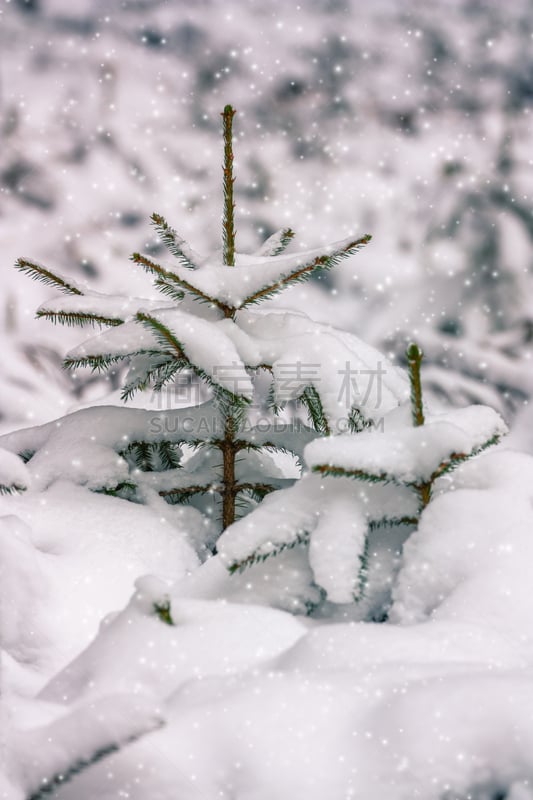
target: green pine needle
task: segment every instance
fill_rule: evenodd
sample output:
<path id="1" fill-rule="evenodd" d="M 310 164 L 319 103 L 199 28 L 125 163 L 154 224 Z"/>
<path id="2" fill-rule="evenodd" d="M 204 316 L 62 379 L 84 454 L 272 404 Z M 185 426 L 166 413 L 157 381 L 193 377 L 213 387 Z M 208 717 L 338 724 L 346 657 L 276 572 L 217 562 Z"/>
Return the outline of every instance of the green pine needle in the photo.
<path id="1" fill-rule="evenodd" d="M 308 531 L 299 531 L 290 542 L 273 543 L 271 549 L 266 552 L 259 548 L 241 561 L 235 562 L 227 567 L 229 573 L 234 574 L 237 572 L 243 572 L 248 568 L 256 564 L 262 563 L 269 558 L 277 556 L 284 551 L 293 549 L 299 545 L 308 545 L 310 537 Z"/>
<path id="2" fill-rule="evenodd" d="M 179 302 L 183 300 L 185 296 L 185 292 L 163 278 L 159 277 L 154 280 L 154 286 L 164 295 L 177 302 Z"/>
<path id="3" fill-rule="evenodd" d="M 354 254 L 371 241 L 371 235 L 366 235 L 350 242 L 339 249 L 314 258 L 311 262 L 304 263 L 293 271 L 294 272 L 270 285 L 264 287 L 246 298 L 238 307 L 243 308 L 258 303 L 278 293 L 287 287 L 308 279 L 314 272 L 331 269 L 342 260 Z"/>
<path id="4" fill-rule="evenodd" d="M 115 318 L 110 318 L 100 315 L 87 312 L 80 312 L 52 311 L 48 309 L 40 309 L 36 314 L 36 318 L 44 318 L 56 324 L 62 324 L 70 327 L 101 326 L 117 326 L 123 324 L 124 320 Z"/>
<path id="5" fill-rule="evenodd" d="M 326 476 L 339 477 L 347 477 L 351 478 L 372 484 L 394 484 L 400 486 L 406 486 L 401 481 L 391 474 L 383 473 L 375 474 L 367 472 L 363 470 L 353 470 L 329 464 L 321 464 L 312 467 L 312 471 Z"/>
<path id="6" fill-rule="evenodd" d="M 430 477 L 429 481 L 432 485 L 436 480 L 444 475 L 449 473 L 465 462 L 485 451 L 487 449 L 498 444 L 501 439 L 501 435 L 495 434 L 484 443 L 474 448 L 467 453 L 452 453 L 448 459 L 442 462 Z"/>
<path id="7" fill-rule="evenodd" d="M 70 784 L 72 780 L 90 768 L 137 741 L 149 732 L 161 727 L 164 723 L 160 719 L 156 725 L 152 725 L 146 730 L 138 730 L 120 742 L 112 743 L 97 747 L 93 752 L 77 759 L 63 768 L 60 772 L 41 779 L 38 787 L 28 790 L 25 796 L 25 800 L 49 800 L 59 792 L 66 785 Z"/>
<path id="8" fill-rule="evenodd" d="M 125 480 L 112 487 L 106 486 L 93 490 L 97 493 L 115 497 L 126 497 L 131 500 L 138 499 L 136 495 L 137 489 L 137 485 L 131 480 Z"/>
<path id="9" fill-rule="evenodd" d="M 375 520 L 371 520 L 369 523 L 369 530 L 371 531 L 389 528 L 405 526 L 416 526 L 418 523 L 418 517 L 412 516 L 404 516 L 402 517 L 385 517 Z"/>
<path id="10" fill-rule="evenodd" d="M 154 457 L 157 445 L 149 442 L 141 441 L 135 441 L 128 444 L 128 447 L 120 454 L 124 456 L 130 455 L 135 463 L 136 467 L 144 472 L 150 472 L 154 471 L 155 467 Z"/>
<path id="11" fill-rule="evenodd" d="M 372 421 L 366 418 L 357 407 L 353 406 L 348 419 L 348 425 L 351 433 L 359 433 L 372 427 Z"/>
<path id="12" fill-rule="evenodd" d="M 283 228 L 275 233 L 267 239 L 254 255 L 260 257 L 264 256 L 268 257 L 277 256 L 283 253 L 293 239 L 295 235 L 294 231 L 290 228 Z"/>
<path id="13" fill-rule="evenodd" d="M 166 600 L 161 603 L 154 603 L 153 608 L 155 615 L 164 623 L 170 626 L 174 626 L 175 624 L 172 617 L 171 610 L 171 605 L 169 600 Z"/>
<path id="14" fill-rule="evenodd" d="M 83 292 L 77 287 L 69 283 L 66 279 L 37 263 L 24 258 L 20 258 L 15 262 L 15 267 L 20 271 L 26 274 L 30 277 L 46 285 L 52 286 L 65 294 L 76 295 L 83 295 Z"/>
<path id="15" fill-rule="evenodd" d="M 182 345 L 166 325 L 156 318 L 144 312 L 137 312 L 135 319 L 153 333 L 158 342 L 165 352 L 171 352 L 174 357 L 181 362 L 189 362 Z"/>
<path id="16" fill-rule="evenodd" d="M 27 487 L 20 484 L 14 483 L 12 484 L 0 484 L 0 495 L 9 495 L 18 494 L 22 493 L 27 490 Z"/>
<path id="17" fill-rule="evenodd" d="M 352 596 L 355 603 L 362 601 L 365 597 L 368 583 L 369 549 L 369 536 L 366 534 L 363 551 L 359 557 L 359 569 L 357 579 L 357 589 L 353 592 Z"/>
<path id="18" fill-rule="evenodd" d="M 172 356 L 166 356 L 163 362 L 156 363 L 132 378 L 123 386 L 121 394 L 121 400 L 126 401 L 131 400 L 136 393 L 147 389 L 151 385 L 155 391 L 160 391 L 167 383 L 171 381 L 180 370 L 189 367 L 188 362 L 180 362 L 173 359 Z"/>
<path id="19" fill-rule="evenodd" d="M 93 372 L 101 372 L 105 371 L 118 362 L 129 359 L 133 355 L 137 355 L 141 353 L 125 353 L 123 354 L 91 355 L 76 357 L 68 357 L 63 360 L 63 367 L 66 369 L 78 369 L 83 367 L 87 367 L 91 368 Z"/>
<path id="20" fill-rule="evenodd" d="M 157 493 L 171 504 L 176 503 L 185 504 L 196 495 L 209 494 L 221 494 L 223 490 L 222 485 L 216 484 L 209 484 L 205 485 L 192 485 L 185 487 L 178 487 L 170 489 L 161 490 Z"/>
<path id="21" fill-rule="evenodd" d="M 180 467 L 180 452 L 176 449 L 176 445 L 170 442 L 162 441 L 158 445 L 158 453 L 162 467 L 166 470 L 176 469 Z"/>
<path id="22" fill-rule="evenodd" d="M 130 260 L 141 266 L 148 272 L 156 276 L 154 284 L 157 288 L 165 294 L 169 295 L 169 286 L 177 286 L 176 292 L 180 293 L 181 291 L 189 293 L 193 298 L 217 307 L 226 312 L 227 306 L 215 299 L 210 297 L 203 292 L 188 281 L 176 275 L 142 254 L 136 252 L 131 255 Z"/>
<path id="23" fill-rule="evenodd" d="M 307 410 L 310 419 L 316 431 L 322 435 L 326 436 L 330 435 L 330 427 L 324 411 L 320 395 L 316 387 L 309 385 L 304 390 L 300 398 Z"/>
<path id="24" fill-rule="evenodd" d="M 151 221 L 162 241 L 170 252 L 178 259 L 183 266 L 189 269 L 195 269 L 199 266 L 191 249 L 185 240 L 177 234 L 175 230 L 169 226 L 164 217 L 154 212 L 151 217 Z"/>

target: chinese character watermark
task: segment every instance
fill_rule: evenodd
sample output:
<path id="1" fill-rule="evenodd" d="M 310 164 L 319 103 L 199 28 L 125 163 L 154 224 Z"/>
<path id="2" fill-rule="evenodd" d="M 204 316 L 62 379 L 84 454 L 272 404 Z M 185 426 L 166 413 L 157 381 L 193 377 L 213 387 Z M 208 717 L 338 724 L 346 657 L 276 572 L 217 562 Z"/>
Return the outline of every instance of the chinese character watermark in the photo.
<path id="1" fill-rule="evenodd" d="M 386 373 L 380 360 L 375 368 L 354 369 L 347 360 L 344 370 L 338 370 L 338 374 L 343 376 L 338 398 L 338 403 L 343 403 L 347 409 L 351 409 L 354 405 L 361 407 L 369 407 L 372 399 L 374 409 L 379 409 L 382 399 L 383 377 Z"/>

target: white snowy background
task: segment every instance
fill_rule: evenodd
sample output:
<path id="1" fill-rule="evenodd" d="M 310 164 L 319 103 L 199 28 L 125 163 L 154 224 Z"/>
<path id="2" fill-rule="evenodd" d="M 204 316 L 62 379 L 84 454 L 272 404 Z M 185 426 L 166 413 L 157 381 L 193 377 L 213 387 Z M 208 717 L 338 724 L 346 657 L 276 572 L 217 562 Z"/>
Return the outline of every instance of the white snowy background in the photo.
<path id="1" fill-rule="evenodd" d="M 29 255 L 101 290 L 124 288 L 142 296 L 143 280 L 126 259 L 151 241 L 147 220 L 153 210 L 165 215 L 197 249 L 210 249 L 220 244 L 220 112 L 227 101 L 238 109 L 237 185 L 238 241 L 246 252 L 283 223 L 294 227 L 302 250 L 356 233 L 373 233 L 372 247 L 321 285 L 295 289 L 290 301 L 399 355 L 406 340 L 418 335 L 434 365 L 425 377 L 432 391 L 450 403 L 482 400 L 513 415 L 530 393 L 531 275 L 532 254 L 530 116 L 532 72 L 531 2 L 459 2 L 342 2 L 310 0 L 294 7 L 282 2 L 211 2 L 83 0 L 13 0 L 2 4 L 0 200 L 3 297 L 1 313 L 5 337 L 1 423 L 48 420 L 71 403 L 71 397 L 90 397 L 94 387 L 86 379 L 74 384 L 55 367 L 75 335 L 33 321 L 35 307 L 52 293 L 15 274 L 11 266 L 19 255 Z"/>
<path id="2" fill-rule="evenodd" d="M 0 451 L 0 473 L 35 488 L 18 496 L 0 496 L 0 643 L 2 651 L 0 722 L 0 798 L 38 798 L 40 784 L 107 747 L 123 747 L 49 795 L 64 800 L 172 800 L 349 800 L 532 800 L 533 796 L 533 426 L 527 403 L 533 390 L 533 230 L 532 195 L 533 3 L 529 0 L 396 0 L 301 0 L 299 5 L 273 0 L 11 0 L 0 5 L 0 237 L 2 364 L 0 375 L 0 432 L 43 423 L 110 396 L 117 405 L 118 379 L 62 371 L 62 356 L 86 338 L 84 332 L 34 319 L 35 309 L 55 292 L 14 271 L 15 259 L 26 254 L 97 290 L 144 296 L 148 279 L 127 260 L 133 250 L 158 254 L 147 220 L 152 211 L 163 213 L 196 250 L 220 246 L 221 180 L 220 111 L 230 101 L 239 111 L 236 121 L 237 233 L 240 248 L 252 251 L 281 224 L 295 228 L 302 251 L 354 234 L 373 234 L 369 247 L 322 278 L 293 288 L 270 304 L 291 306 L 355 334 L 401 365 L 406 342 L 416 339 L 425 350 L 424 381 L 428 398 L 439 408 L 485 402 L 502 414 L 512 430 L 503 445 L 462 467 L 426 511 L 395 569 L 388 623 L 364 622 L 348 603 L 324 620 L 292 614 L 287 588 L 303 568 L 294 552 L 281 564 L 230 577 L 218 556 L 199 566 L 200 518 L 193 507 L 135 504 L 87 491 L 68 469 L 44 482 L 9 452 Z M 154 602 L 171 601 L 175 626 L 168 626 L 152 613 Z M 302 507 L 314 495 L 302 481 Z"/>

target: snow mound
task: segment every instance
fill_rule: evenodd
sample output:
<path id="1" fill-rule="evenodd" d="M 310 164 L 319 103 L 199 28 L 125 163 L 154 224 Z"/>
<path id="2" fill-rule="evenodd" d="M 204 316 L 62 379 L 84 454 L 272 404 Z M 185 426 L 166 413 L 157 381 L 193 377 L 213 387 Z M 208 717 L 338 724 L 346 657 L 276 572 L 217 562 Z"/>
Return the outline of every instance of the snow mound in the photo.
<path id="1" fill-rule="evenodd" d="M 88 699 L 107 694 L 112 685 L 113 691 L 149 693 L 161 699 L 192 678 L 200 680 L 215 675 L 233 675 L 279 655 L 307 632 L 305 626 L 291 615 L 277 610 L 251 605 L 238 605 L 221 601 L 206 601 L 175 598 L 167 585 L 152 577 L 137 581 L 137 590 L 128 606 L 104 625 L 90 646 L 43 690 L 41 697 L 49 702 L 70 703 L 81 698 Z M 155 612 L 155 606 L 169 602 L 172 625 L 162 621 Z M 132 627 L 137 633 L 131 636 Z"/>
<path id="2" fill-rule="evenodd" d="M 201 522 L 194 509 L 166 507 L 168 513 L 163 517 L 160 509 L 136 505 L 120 499 L 93 493 L 67 482 L 58 482 L 44 493 L 34 492 L 0 499 L 0 525 L 1 577 L 0 596 L 2 620 L 0 642 L 7 653 L 42 682 L 80 651 L 96 633 L 103 617 L 123 606 L 130 596 L 135 580 L 141 575 L 151 572 L 177 579 L 196 567 L 199 562 L 188 537 Z"/>
<path id="3" fill-rule="evenodd" d="M 533 638 L 528 621 L 533 613 L 533 603 L 530 590 L 530 565 L 533 561 L 533 460 L 527 455 L 502 451 L 486 454 L 477 461 L 463 465 L 453 477 L 452 490 L 434 500 L 423 513 L 417 530 L 405 545 L 403 564 L 394 593 L 394 604 L 391 611 L 391 619 L 405 624 L 428 619 L 475 622 L 516 636 L 523 642 L 533 647 Z"/>

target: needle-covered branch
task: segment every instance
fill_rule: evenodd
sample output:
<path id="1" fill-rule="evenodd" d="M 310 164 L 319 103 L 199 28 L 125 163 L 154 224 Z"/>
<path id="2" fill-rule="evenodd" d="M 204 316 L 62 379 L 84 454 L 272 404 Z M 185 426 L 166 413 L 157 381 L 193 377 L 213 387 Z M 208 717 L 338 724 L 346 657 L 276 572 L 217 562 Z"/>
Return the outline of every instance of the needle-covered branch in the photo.
<path id="1" fill-rule="evenodd" d="M 219 308 L 223 311 L 227 307 L 216 299 L 211 297 L 188 281 L 168 270 L 142 254 L 136 252 L 131 255 L 131 260 L 135 263 L 140 265 L 148 272 L 156 276 L 155 285 L 166 293 L 164 288 L 174 285 L 180 289 L 188 293 L 195 299 L 208 304 Z"/>
<path id="2" fill-rule="evenodd" d="M 266 286 L 246 297 L 238 308 L 245 308 L 250 305 L 255 304 L 272 296 L 290 286 L 307 279 L 316 271 L 327 270 L 332 268 L 344 259 L 353 255 L 372 240 L 370 235 L 366 235 L 357 239 L 349 240 L 341 246 L 321 255 L 315 257 L 309 262 L 304 262 L 289 274 Z"/>
<path id="3" fill-rule="evenodd" d="M 165 351 L 173 353 L 174 358 L 181 362 L 188 362 L 189 361 L 184 351 L 183 346 L 166 325 L 156 318 L 143 312 L 138 312 L 136 316 L 136 320 L 148 328 L 159 342 Z"/>
<path id="4" fill-rule="evenodd" d="M 342 467 L 326 464 L 318 464 L 312 466 L 312 471 L 321 475 L 331 477 L 336 477 L 349 478 L 362 481 L 366 483 L 375 484 L 395 484 L 399 486 L 405 485 L 393 475 L 385 473 L 374 474 L 360 469 L 346 469 Z"/>
<path id="5" fill-rule="evenodd" d="M 46 285 L 51 286 L 66 294 L 77 295 L 82 295 L 85 293 L 72 281 L 70 281 L 58 274 L 53 272 L 37 262 L 24 258 L 19 258 L 15 265 L 16 268 L 30 277 Z"/>
<path id="6" fill-rule="evenodd" d="M 136 393 L 144 391 L 151 386 L 154 391 L 158 392 L 175 377 L 178 372 L 183 371 L 183 367 L 180 361 L 176 361 L 170 353 L 168 354 L 159 354 L 154 357 L 141 356 L 142 364 L 135 364 L 135 358 L 130 365 L 130 370 L 121 391 L 121 399 L 125 401 L 132 399 Z"/>
<path id="7" fill-rule="evenodd" d="M 290 228 L 283 228 L 270 236 L 254 254 L 254 256 L 261 257 L 270 257 L 277 256 L 283 253 L 293 239 L 295 235 L 294 231 Z"/>
<path id="8" fill-rule="evenodd" d="M 152 213 L 151 220 L 160 238 L 171 254 L 175 256 L 183 266 L 189 269 L 197 269 L 201 260 L 200 256 L 192 250 L 188 244 L 167 222 L 163 216 L 156 213 Z"/>
<path id="9" fill-rule="evenodd" d="M 65 369 L 73 370 L 88 367 L 94 372 L 104 372 L 108 370 L 119 362 L 128 361 L 132 355 L 148 354 L 154 351 L 143 350 L 139 350 L 132 353 L 127 353 L 121 354 L 117 353 L 101 354 L 91 354 L 76 356 L 67 356 L 62 363 Z"/>
<path id="10" fill-rule="evenodd" d="M 58 311 L 42 308 L 37 311 L 36 318 L 43 318 L 48 320 L 55 324 L 62 324 L 70 327 L 105 326 L 117 326 L 123 324 L 124 320 L 108 317 L 93 313 L 87 312 Z"/>
<path id="11" fill-rule="evenodd" d="M 242 560 L 231 563 L 228 567 L 228 571 L 232 574 L 239 572 L 243 572 L 248 568 L 256 564 L 262 563 L 271 557 L 275 557 L 287 550 L 291 550 L 299 545 L 303 546 L 309 544 L 309 532 L 302 531 L 295 534 L 294 538 L 290 541 L 278 542 L 268 542 L 266 545 L 259 548 Z"/>

